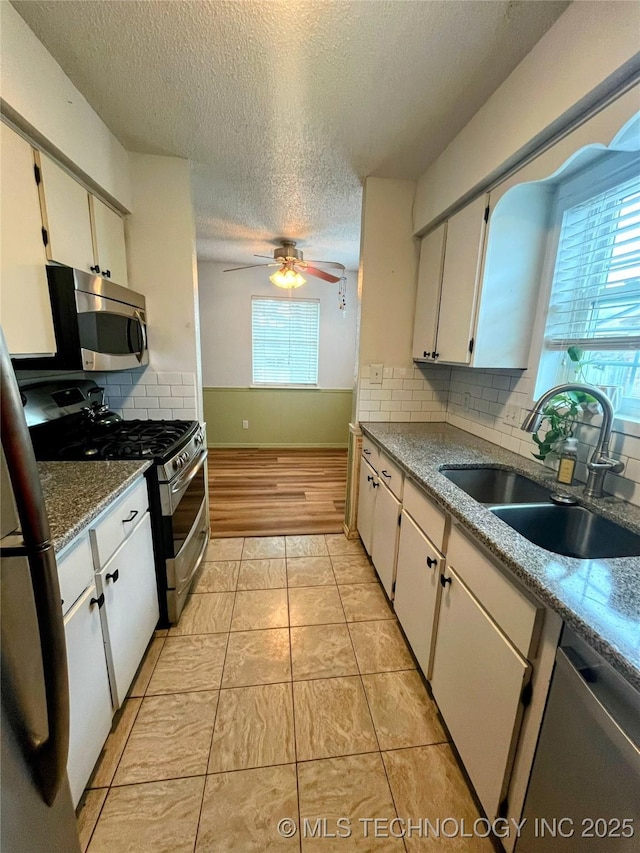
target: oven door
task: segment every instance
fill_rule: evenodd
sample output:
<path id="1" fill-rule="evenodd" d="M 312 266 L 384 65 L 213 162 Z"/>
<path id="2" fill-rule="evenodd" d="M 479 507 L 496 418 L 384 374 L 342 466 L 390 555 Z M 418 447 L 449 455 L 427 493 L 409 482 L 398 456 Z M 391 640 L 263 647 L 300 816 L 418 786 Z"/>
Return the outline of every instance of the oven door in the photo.
<path id="1" fill-rule="evenodd" d="M 176 622 L 184 605 L 194 576 L 204 556 L 209 536 L 209 517 L 206 486 L 207 468 L 206 463 L 208 452 L 204 449 L 190 466 L 171 481 L 160 485 L 163 516 L 170 520 L 172 548 L 166 561 L 168 618 L 172 622 Z"/>
<path id="2" fill-rule="evenodd" d="M 99 295 L 78 291 L 75 295 L 78 318 L 78 326 L 83 368 L 87 370 L 100 371 L 135 368 L 148 363 L 147 334 L 145 310 Z"/>

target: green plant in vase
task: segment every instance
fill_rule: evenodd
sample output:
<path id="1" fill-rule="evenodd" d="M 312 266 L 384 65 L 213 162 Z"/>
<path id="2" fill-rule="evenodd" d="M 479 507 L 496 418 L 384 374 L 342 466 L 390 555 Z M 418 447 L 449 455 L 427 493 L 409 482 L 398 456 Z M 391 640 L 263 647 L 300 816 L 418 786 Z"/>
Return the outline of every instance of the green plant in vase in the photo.
<path id="1" fill-rule="evenodd" d="M 596 401 L 588 393 L 571 391 L 557 395 L 543 409 L 543 416 L 540 427 L 532 437 L 537 447 L 538 452 L 532 454 L 534 458 L 545 461 L 547 457 L 561 447 L 563 441 L 573 436 L 576 426 L 576 422 L 585 405 Z"/>

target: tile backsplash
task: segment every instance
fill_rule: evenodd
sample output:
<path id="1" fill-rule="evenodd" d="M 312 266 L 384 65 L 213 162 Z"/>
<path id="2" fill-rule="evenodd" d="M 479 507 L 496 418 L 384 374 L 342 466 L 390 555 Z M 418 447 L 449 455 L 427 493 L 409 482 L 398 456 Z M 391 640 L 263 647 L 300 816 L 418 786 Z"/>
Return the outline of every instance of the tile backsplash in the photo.
<path id="1" fill-rule="evenodd" d="M 105 389 L 105 400 L 110 408 L 127 420 L 138 419 L 171 420 L 177 419 L 192 420 L 196 419 L 196 395 L 195 377 L 194 373 L 174 372 L 156 372 L 148 366 L 135 370 L 101 373 L 64 372 L 58 373 L 51 371 L 17 371 L 18 384 L 25 384 L 62 379 L 71 380 L 76 378 L 93 380 L 97 385 Z"/>
<path id="2" fill-rule="evenodd" d="M 371 369 L 368 365 L 361 368 L 358 392 L 358 417 L 359 421 L 418 422 L 444 421 L 484 439 L 506 448 L 531 460 L 535 447 L 531 436 L 521 430 L 520 426 L 531 407 L 534 395 L 534 381 L 531 371 L 501 369 L 451 368 L 441 365 L 384 368 L 382 382 L 371 382 Z M 625 422 L 623 432 L 618 420 L 618 428 L 614 427 L 611 442 L 611 455 L 626 464 L 622 476 L 607 474 L 605 486 L 607 492 L 640 505 L 640 424 Z M 576 479 L 581 482 L 587 482 L 586 464 L 598 439 L 601 415 L 592 415 L 588 423 L 580 424 L 577 429 L 579 445 Z"/>
<path id="3" fill-rule="evenodd" d="M 192 420 L 196 419 L 195 378 L 194 373 L 172 372 L 158 372 L 148 368 L 140 370 L 134 370 L 92 375 L 97 384 L 105 388 L 105 398 L 110 408 L 116 411 L 125 419 L 141 419 L 168 420 L 175 419 Z"/>
<path id="4" fill-rule="evenodd" d="M 447 415 L 447 422 L 531 459 L 535 448 L 531 435 L 521 431 L 520 426 L 531 407 L 534 393 L 534 381 L 528 370 L 481 370 L 473 368 L 452 368 Z M 625 421 L 624 431 L 614 426 L 610 445 L 611 456 L 626 464 L 622 476 L 607 474 L 605 485 L 606 492 L 640 505 L 640 426 Z M 586 483 L 587 475 L 586 464 L 598 439 L 601 415 L 592 415 L 589 421 L 579 425 L 576 432 L 579 443 L 576 479 Z M 509 410 L 513 412 L 515 423 L 506 423 Z"/>
<path id="5" fill-rule="evenodd" d="M 384 367 L 381 382 L 372 382 L 371 377 L 371 370 L 369 365 L 361 368 L 358 395 L 358 421 L 419 422 L 445 421 L 446 417 L 450 370 L 436 367 Z"/>

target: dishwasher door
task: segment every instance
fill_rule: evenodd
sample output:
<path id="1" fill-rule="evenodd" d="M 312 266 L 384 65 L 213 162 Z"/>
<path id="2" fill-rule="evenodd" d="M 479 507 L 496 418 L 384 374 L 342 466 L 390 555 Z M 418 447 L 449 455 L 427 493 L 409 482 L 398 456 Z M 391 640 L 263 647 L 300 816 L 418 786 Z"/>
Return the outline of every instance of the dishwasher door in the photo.
<path id="1" fill-rule="evenodd" d="M 640 847 L 640 694 L 588 646 L 565 628 L 556 663 L 523 814 L 526 821 L 516 848 L 517 853 L 590 853 L 637 853 Z"/>

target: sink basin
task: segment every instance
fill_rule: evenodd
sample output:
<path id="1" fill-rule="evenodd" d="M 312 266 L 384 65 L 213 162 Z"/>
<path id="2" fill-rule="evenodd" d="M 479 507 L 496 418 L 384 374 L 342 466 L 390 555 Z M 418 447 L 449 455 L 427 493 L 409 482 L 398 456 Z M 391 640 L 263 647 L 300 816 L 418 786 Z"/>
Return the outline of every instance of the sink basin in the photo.
<path id="1" fill-rule="evenodd" d="M 479 467 L 471 469 L 441 469 L 440 473 L 480 503 L 491 504 L 502 504 L 547 502 L 551 490 L 515 472 L 502 469 L 487 467 Z"/>
<path id="2" fill-rule="evenodd" d="M 489 510 L 534 544 L 558 554 L 581 559 L 589 559 L 640 556 L 640 536 L 580 506 L 562 506 L 551 504 L 539 504 L 519 506 L 494 506 Z"/>

